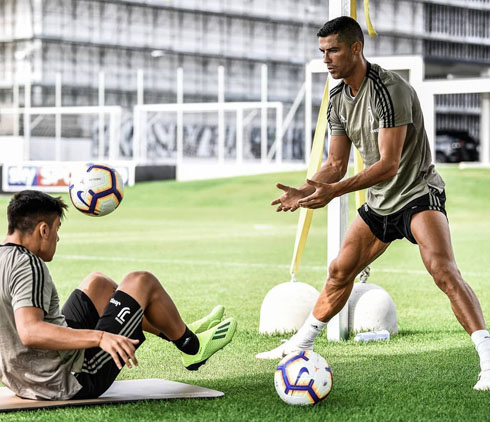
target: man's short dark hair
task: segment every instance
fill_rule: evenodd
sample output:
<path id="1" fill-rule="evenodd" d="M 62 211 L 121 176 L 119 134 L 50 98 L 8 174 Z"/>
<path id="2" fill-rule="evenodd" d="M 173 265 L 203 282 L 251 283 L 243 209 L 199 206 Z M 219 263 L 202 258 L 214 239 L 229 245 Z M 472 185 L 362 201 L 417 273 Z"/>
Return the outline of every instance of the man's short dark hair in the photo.
<path id="1" fill-rule="evenodd" d="M 62 219 L 67 206 L 60 197 L 53 197 L 43 192 L 31 190 L 25 190 L 15 194 L 12 198 L 7 208 L 8 224 L 8 235 L 13 234 L 15 230 L 28 234 L 32 233 L 39 222 L 44 221 L 51 227 L 58 216 Z"/>
<path id="2" fill-rule="evenodd" d="M 361 27 L 355 19 L 346 16 L 342 16 L 326 22 L 318 32 L 317 37 L 326 37 L 333 34 L 338 34 L 338 42 L 346 43 L 349 47 L 359 40 L 364 46 L 364 36 Z"/>

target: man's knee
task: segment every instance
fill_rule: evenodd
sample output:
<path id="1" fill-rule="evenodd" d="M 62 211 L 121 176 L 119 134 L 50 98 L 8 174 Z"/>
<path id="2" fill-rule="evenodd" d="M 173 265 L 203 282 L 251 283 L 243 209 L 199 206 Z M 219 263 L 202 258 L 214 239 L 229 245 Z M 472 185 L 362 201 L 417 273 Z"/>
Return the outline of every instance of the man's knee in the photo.
<path id="1" fill-rule="evenodd" d="M 150 272 L 146 271 L 133 271 L 126 275 L 121 285 L 136 285 L 140 288 L 145 289 L 151 288 L 156 283 L 158 283 L 158 281 L 154 275 Z"/>
<path id="2" fill-rule="evenodd" d="M 134 299 L 138 302 L 143 309 L 149 304 L 162 287 L 156 277 L 151 273 L 147 271 L 135 271 L 126 275 L 119 287 L 119 289 L 130 295 Z"/>
<path id="3" fill-rule="evenodd" d="M 94 272 L 86 276 L 78 288 L 85 291 L 112 292 L 111 294 L 118 288 L 117 284 L 112 279 L 105 275 L 99 272 Z"/>
<path id="4" fill-rule="evenodd" d="M 429 266 L 429 271 L 433 278 L 437 286 L 444 292 L 449 295 L 453 294 L 455 291 L 459 290 L 464 282 L 459 271 L 456 266 L 450 263 L 445 263 L 435 262 Z"/>
<path id="5" fill-rule="evenodd" d="M 342 266 L 337 258 L 331 262 L 329 266 L 328 279 L 328 283 L 331 285 L 335 285 L 341 287 L 349 283 L 350 279 L 350 275 L 346 269 Z"/>
<path id="6" fill-rule="evenodd" d="M 78 289 L 83 291 L 90 299 L 96 308 L 100 316 L 109 301 L 116 290 L 118 286 L 113 280 L 101 273 L 97 272 L 93 272 L 86 277 L 78 287 Z"/>

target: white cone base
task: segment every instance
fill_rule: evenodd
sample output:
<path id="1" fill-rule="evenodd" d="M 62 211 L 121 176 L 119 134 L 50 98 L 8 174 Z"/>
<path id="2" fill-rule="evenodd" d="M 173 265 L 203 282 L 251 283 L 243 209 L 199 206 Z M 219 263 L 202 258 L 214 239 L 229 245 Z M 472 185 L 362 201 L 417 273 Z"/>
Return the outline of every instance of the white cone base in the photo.
<path id="1" fill-rule="evenodd" d="M 272 334 L 277 333 L 281 334 L 296 331 L 301 327 L 306 319 L 312 311 L 319 295 L 318 290 L 307 284 L 300 282 L 286 282 L 278 285 L 271 289 L 265 297 L 262 304 L 260 313 L 259 332 L 262 334 Z"/>
<path id="2" fill-rule="evenodd" d="M 398 329 L 396 307 L 390 295 L 382 288 L 373 284 L 365 283 L 355 283 L 353 290 L 349 299 L 349 330 L 355 332 L 370 331 L 387 330 L 392 334 L 398 334 Z"/>

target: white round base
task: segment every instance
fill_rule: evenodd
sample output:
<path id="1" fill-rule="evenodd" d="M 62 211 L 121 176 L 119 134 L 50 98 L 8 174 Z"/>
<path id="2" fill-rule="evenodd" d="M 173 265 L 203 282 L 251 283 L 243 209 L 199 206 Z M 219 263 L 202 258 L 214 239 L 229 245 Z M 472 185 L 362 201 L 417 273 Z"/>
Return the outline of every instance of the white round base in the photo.
<path id="1" fill-rule="evenodd" d="M 382 288 L 373 284 L 361 283 L 355 283 L 349 302 L 349 330 L 356 332 L 386 330 L 393 334 L 398 334 L 398 329 L 396 307 L 390 295 Z"/>
<path id="2" fill-rule="evenodd" d="M 300 282 L 286 282 L 276 286 L 269 291 L 265 297 L 262 304 L 260 313 L 259 332 L 262 334 L 272 334 L 277 333 L 281 334 L 296 331 L 301 327 L 308 316 L 311 313 L 320 293 L 313 287 L 307 284 Z"/>

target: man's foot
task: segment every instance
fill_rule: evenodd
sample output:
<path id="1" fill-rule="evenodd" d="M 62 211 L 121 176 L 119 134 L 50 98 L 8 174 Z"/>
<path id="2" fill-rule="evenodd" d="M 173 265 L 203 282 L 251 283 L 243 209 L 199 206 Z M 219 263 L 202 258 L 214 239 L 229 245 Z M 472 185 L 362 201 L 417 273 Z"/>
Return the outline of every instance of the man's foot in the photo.
<path id="1" fill-rule="evenodd" d="M 490 370 L 486 370 L 481 372 L 480 372 L 478 380 L 474 387 L 474 391 L 475 390 L 483 391 L 490 390 Z"/>
<path id="2" fill-rule="evenodd" d="M 202 318 L 187 325 L 190 331 L 194 332 L 196 334 L 206 331 L 213 327 L 219 323 L 223 317 L 225 309 L 223 305 L 218 305 L 213 308 L 209 314 Z"/>
<path id="3" fill-rule="evenodd" d="M 236 330 L 237 324 L 236 320 L 232 318 L 228 318 L 210 329 L 206 331 L 196 334 L 200 343 L 199 352 L 195 355 L 191 355 L 181 352 L 182 360 L 186 369 L 193 371 L 198 370 L 212 355 L 226 346 L 232 339 Z"/>
<path id="4" fill-rule="evenodd" d="M 260 353 L 256 355 L 256 359 L 262 360 L 266 360 L 268 359 L 272 360 L 277 359 L 281 359 L 291 353 L 302 350 L 311 350 L 313 349 L 304 349 L 299 347 L 294 343 L 290 340 L 285 341 L 279 346 L 271 350 Z"/>

